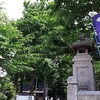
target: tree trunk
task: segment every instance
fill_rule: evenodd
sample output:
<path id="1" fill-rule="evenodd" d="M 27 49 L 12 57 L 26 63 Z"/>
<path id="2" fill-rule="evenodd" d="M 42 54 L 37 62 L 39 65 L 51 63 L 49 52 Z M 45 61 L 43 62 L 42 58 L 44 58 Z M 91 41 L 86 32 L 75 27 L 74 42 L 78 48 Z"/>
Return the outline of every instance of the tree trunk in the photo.
<path id="1" fill-rule="evenodd" d="M 19 74 L 17 72 L 14 76 L 14 85 L 16 89 L 16 92 L 18 92 L 18 82 Z"/>
<path id="2" fill-rule="evenodd" d="M 20 82 L 20 93 L 24 92 L 23 91 L 23 84 L 24 76 L 23 75 L 19 76 L 21 77 Z"/>
<path id="3" fill-rule="evenodd" d="M 31 81 L 30 91 L 29 95 L 33 95 L 34 94 L 35 86 L 35 81 L 34 83 L 35 77 L 34 72 L 32 72 Z"/>
<path id="4" fill-rule="evenodd" d="M 48 89 L 47 78 L 47 74 L 45 74 L 44 77 L 44 100 L 47 100 L 48 93 Z"/>

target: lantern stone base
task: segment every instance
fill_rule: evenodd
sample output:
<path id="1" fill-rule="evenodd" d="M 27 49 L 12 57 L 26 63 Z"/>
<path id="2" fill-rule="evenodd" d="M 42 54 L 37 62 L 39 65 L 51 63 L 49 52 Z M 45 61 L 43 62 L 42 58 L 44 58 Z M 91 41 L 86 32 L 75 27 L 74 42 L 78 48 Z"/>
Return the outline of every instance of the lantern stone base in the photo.
<path id="1" fill-rule="evenodd" d="M 74 56 L 73 61 L 74 62 L 73 67 L 73 76 L 69 77 L 68 76 L 67 82 L 68 86 L 67 87 L 67 100 L 100 100 L 100 91 L 94 91 L 96 90 L 95 87 L 94 71 L 92 62 L 92 58 L 87 52 L 85 53 L 78 53 L 76 54 L 78 55 Z"/>

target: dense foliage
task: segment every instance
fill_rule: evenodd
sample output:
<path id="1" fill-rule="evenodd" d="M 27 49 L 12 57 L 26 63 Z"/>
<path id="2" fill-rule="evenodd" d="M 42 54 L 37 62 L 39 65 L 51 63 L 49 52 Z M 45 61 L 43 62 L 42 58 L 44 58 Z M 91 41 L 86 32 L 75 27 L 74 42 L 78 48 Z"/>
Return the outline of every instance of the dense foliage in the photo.
<path id="1" fill-rule="evenodd" d="M 38 77 L 43 83 L 43 76 L 44 78 L 44 87 L 47 88 L 47 86 L 48 86 L 50 90 L 54 95 L 51 94 L 51 96 L 58 96 L 58 95 L 63 97 L 66 89 L 64 89 L 66 84 L 66 79 L 70 71 L 71 61 L 71 57 L 69 53 L 70 52 L 69 45 L 66 41 L 70 41 L 69 38 L 69 37 L 64 36 L 67 34 L 66 31 L 66 27 L 62 25 L 61 26 L 60 19 L 58 19 L 58 15 L 55 14 L 57 13 L 53 13 L 51 8 L 55 7 L 53 2 L 47 4 L 44 2 L 31 4 L 30 2 L 24 2 L 25 8 L 24 14 L 23 18 L 19 19 L 17 22 L 17 26 L 19 30 L 23 33 L 24 38 L 31 36 L 30 37 L 30 41 L 26 41 L 26 42 L 24 45 L 26 49 L 28 46 L 28 53 L 29 51 L 33 58 L 31 61 L 32 65 L 32 67 L 36 70 L 32 73 L 34 73 L 34 78 Z M 63 94 L 60 94 L 60 90 L 63 93 Z M 63 86 L 61 87 L 58 86 L 62 86 L 61 85 Z M 57 89 L 58 87 L 60 88 L 58 89 Z M 55 87 L 56 89 L 56 90 L 54 89 Z M 59 52 L 58 50 L 59 48 Z M 66 74 L 67 72 L 68 74 Z M 53 92 L 54 91 L 56 92 Z"/>
<path id="2" fill-rule="evenodd" d="M 55 8 L 56 11 L 60 12 L 60 15 L 65 18 L 66 18 L 65 21 L 65 23 L 69 26 L 69 30 L 71 28 L 70 32 L 71 31 L 73 31 L 73 33 L 75 33 L 76 38 L 77 36 L 77 32 L 80 33 L 85 33 L 85 34 L 88 38 L 92 38 L 94 41 L 95 42 L 94 36 L 93 33 L 93 29 L 92 25 L 93 27 L 92 23 L 93 25 L 92 21 L 93 23 L 91 16 L 89 16 L 90 11 L 91 12 L 95 12 L 99 13 L 99 9 L 100 11 L 99 7 L 100 3 L 99 0 L 71 0 L 73 1 L 67 0 L 55 0 L 56 5 Z M 99 74 L 100 72 L 99 63 L 100 65 L 98 53 L 96 49 L 92 54 L 94 63 L 95 72 L 96 76 L 96 80 L 97 90 L 100 90 L 100 86 L 99 83 L 100 83 L 99 79 L 100 75 Z"/>
<path id="3" fill-rule="evenodd" d="M 85 33 L 88 38 L 93 38 L 92 26 L 87 26 L 91 24 L 91 20 L 87 14 L 91 11 L 99 11 L 98 7 L 99 5 L 99 0 L 94 1 L 90 0 L 59 0 L 55 0 L 55 2 L 48 2 L 45 0 L 41 0 L 41 2 L 39 2 L 31 3 L 30 1 L 26 2 L 25 0 L 24 5 L 23 17 L 19 19 L 16 21 L 9 21 L 6 16 L 1 9 L 0 16 L 1 14 L 0 21 L 0 54 L 5 58 L 7 58 L 2 62 L 1 63 L 1 67 L 6 70 L 8 74 L 6 79 L 7 83 L 7 85 L 5 81 L 5 85 L 7 90 L 5 93 L 5 99 L 8 95 L 9 99 L 13 97 L 15 93 L 11 91 L 15 91 L 14 87 L 13 86 L 13 82 L 16 89 L 16 92 L 22 92 L 23 90 L 23 86 L 26 84 L 30 84 L 30 94 L 33 94 L 33 91 L 37 89 L 37 81 L 40 83 L 44 83 L 44 99 L 48 95 L 50 96 L 59 97 L 63 100 L 66 98 L 66 84 L 67 86 L 66 80 L 69 75 L 71 75 L 72 59 L 73 55 L 74 57 L 74 53 L 70 48 L 70 44 L 78 39 L 80 33 Z M 98 91 L 100 88 L 99 83 L 99 74 L 100 70 L 99 65 L 99 58 L 96 50 L 92 55 L 94 59 L 96 78 L 97 76 L 97 87 Z M 2 88 L 2 80 L 1 83 L 0 88 Z M 1 96 L 3 94 L 1 93 L 0 93 Z"/>

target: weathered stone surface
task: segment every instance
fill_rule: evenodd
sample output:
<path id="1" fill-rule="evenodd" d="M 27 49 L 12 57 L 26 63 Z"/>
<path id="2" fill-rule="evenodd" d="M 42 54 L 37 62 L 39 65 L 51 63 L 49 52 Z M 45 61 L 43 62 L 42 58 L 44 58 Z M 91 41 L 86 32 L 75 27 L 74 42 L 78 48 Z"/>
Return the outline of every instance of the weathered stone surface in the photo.
<path id="1" fill-rule="evenodd" d="M 78 92 L 77 83 L 77 79 L 74 77 L 72 76 L 68 78 L 67 81 L 68 84 L 67 89 L 67 100 L 77 100 L 77 90 Z"/>
<path id="2" fill-rule="evenodd" d="M 77 54 L 78 55 L 74 56 L 73 61 L 74 65 L 73 63 L 73 76 L 69 77 L 67 81 L 68 84 L 67 89 L 67 100 L 100 100 L 100 93 L 99 91 L 95 91 L 95 84 L 94 73 L 92 61 L 92 57 L 87 53 L 90 52 L 94 50 L 94 46 L 92 41 L 88 39 L 85 38 L 84 34 L 80 36 L 80 40 L 77 41 L 72 44 L 71 47 L 75 52 L 76 50 Z"/>
<path id="3" fill-rule="evenodd" d="M 85 63 L 90 61 L 91 62 L 92 61 L 92 57 L 86 52 L 87 53 L 77 53 L 76 57 L 75 55 L 74 58 L 72 60 L 73 62 L 84 63 L 85 60 Z"/>
<path id="4" fill-rule="evenodd" d="M 86 51 L 86 49 L 90 52 L 94 50 L 94 42 L 92 40 L 85 38 L 85 35 L 83 34 L 82 33 L 79 37 L 80 39 L 70 45 L 71 48 L 75 51 L 82 51 L 82 52 Z"/>
<path id="5" fill-rule="evenodd" d="M 79 91 L 77 95 L 77 100 L 100 100 L 100 91 Z"/>
<path id="6" fill-rule="evenodd" d="M 69 85 L 73 85 L 73 84 L 77 85 L 78 84 L 77 81 L 76 77 L 72 76 L 70 76 L 69 78 L 68 76 L 67 82 Z"/>
<path id="7" fill-rule="evenodd" d="M 73 76 L 75 76 L 76 77 L 78 82 L 78 86 L 79 90 L 85 90 L 94 91 L 95 89 L 94 73 L 92 62 L 92 60 L 91 56 L 87 53 L 80 53 L 76 55 L 73 59 L 74 64 L 73 65 Z"/>

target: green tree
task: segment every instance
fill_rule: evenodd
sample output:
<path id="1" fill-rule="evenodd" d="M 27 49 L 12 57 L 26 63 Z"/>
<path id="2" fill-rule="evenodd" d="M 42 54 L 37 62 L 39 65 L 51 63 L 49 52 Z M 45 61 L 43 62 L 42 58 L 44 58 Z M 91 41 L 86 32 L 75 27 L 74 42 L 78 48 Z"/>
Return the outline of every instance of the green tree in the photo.
<path id="1" fill-rule="evenodd" d="M 64 19 L 64 20 L 66 27 L 70 27 L 67 29 L 71 29 L 69 31 L 69 33 L 74 32 L 71 34 L 74 34 L 75 32 L 75 37 L 77 37 L 76 33 L 77 34 L 78 33 L 85 33 L 87 37 L 92 38 L 94 41 L 95 43 L 95 40 L 93 36 L 94 36 L 93 30 L 91 26 L 88 27 L 89 24 L 92 24 L 92 22 L 89 18 L 88 14 L 93 11 L 94 13 L 94 11 L 98 13 L 99 13 L 99 9 L 100 11 L 99 7 L 100 3 L 99 0 L 76 0 L 72 1 L 68 0 L 55 0 L 55 10 L 56 12 L 60 12 L 59 17 L 59 18 Z M 100 70 L 99 65 L 100 64 L 99 61 L 98 51 L 96 49 L 92 54 L 94 61 L 94 65 L 96 77 L 96 80 L 97 90 L 100 90 L 100 84 L 99 86 L 100 82 L 99 79 L 100 75 L 99 74 Z M 77 22 L 77 25 L 75 25 L 75 22 Z"/>
<path id="2" fill-rule="evenodd" d="M 50 2 L 50 3 L 43 2 L 37 3 L 37 2 L 33 4 L 29 2 L 24 2 L 25 7 L 23 18 L 22 18 L 17 21 L 17 25 L 18 29 L 22 32 L 25 39 L 27 39 L 26 38 L 30 40 L 29 42 L 27 40 L 25 44 L 24 45 L 26 49 L 28 46 L 28 51 L 26 52 L 25 50 L 25 54 L 30 51 L 30 55 L 28 56 L 28 60 L 31 54 L 31 57 L 34 57 L 31 60 L 32 67 L 35 69 L 33 77 L 36 76 L 37 76 L 43 81 L 43 76 L 45 81 L 43 82 L 47 83 L 48 83 L 48 87 L 50 87 L 50 89 L 53 93 L 53 88 L 56 87 L 58 88 L 57 82 L 59 81 L 59 85 L 62 85 L 62 87 L 54 92 L 55 96 L 58 95 L 60 95 L 60 90 L 63 89 L 63 93 L 65 93 L 64 87 L 66 83 L 66 77 L 67 79 L 69 72 L 70 74 L 70 67 L 69 67 L 71 64 L 70 58 L 71 60 L 71 55 L 68 53 L 70 52 L 69 45 L 70 41 L 72 41 L 71 34 L 66 33 L 66 26 L 63 25 L 60 18 L 58 18 L 59 13 L 57 13 L 53 12 L 54 4 L 54 2 Z M 65 36 L 68 35 L 68 37 Z M 60 78 L 62 80 L 59 80 Z M 62 73 L 63 71 L 63 75 Z M 29 38 L 30 36 L 30 39 Z M 46 87 L 46 84 L 45 85 Z M 54 87 L 51 87 L 52 86 Z M 59 94 L 58 93 L 59 91 Z M 46 95 L 45 96 L 46 98 Z M 63 98 L 63 95 L 62 96 Z"/>
<path id="3" fill-rule="evenodd" d="M 12 99 L 15 95 L 15 89 L 13 85 L 13 82 L 11 80 L 10 74 L 13 68 L 14 67 L 10 66 L 12 62 L 11 61 L 12 58 L 14 53 L 16 52 L 14 52 L 17 48 L 15 50 L 15 44 L 13 43 L 14 41 L 12 43 L 12 40 L 16 39 L 21 35 L 17 35 L 21 33 L 17 30 L 17 29 L 13 27 L 7 18 L 6 13 L 5 15 L 4 10 L 1 3 L 0 4 L 0 55 L 2 55 L 5 59 L 4 61 L 0 62 L 2 64 L 0 64 L 3 70 L 5 69 L 7 71 L 8 75 L 6 76 L 4 77 L 6 78 L 0 78 L 1 82 L 0 80 L 0 91 L 1 89 L 0 93 L 0 97 L 3 98 L 4 95 L 4 99 L 7 100 Z M 3 92 L 5 93 L 2 93 Z"/>

